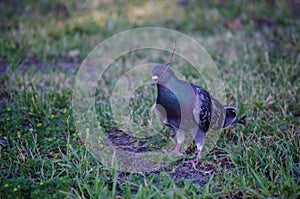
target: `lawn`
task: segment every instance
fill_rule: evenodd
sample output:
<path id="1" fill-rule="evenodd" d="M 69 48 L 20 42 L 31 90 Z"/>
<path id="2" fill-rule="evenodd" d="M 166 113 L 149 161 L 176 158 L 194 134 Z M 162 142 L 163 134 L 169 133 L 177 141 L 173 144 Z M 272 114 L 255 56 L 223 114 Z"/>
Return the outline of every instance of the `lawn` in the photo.
<path id="1" fill-rule="evenodd" d="M 300 4 L 297 0 L 242 1 L 213 0 L 209 2 L 192 0 L 148 1 L 87 1 L 63 0 L 25 1 L 0 1 L 0 188 L 0 198 L 300 198 L 300 12 Z M 194 155 L 194 146 L 189 142 L 184 148 L 185 158 L 177 158 L 167 165 L 136 173 L 103 161 L 86 141 L 90 134 L 90 130 L 82 130 L 81 126 L 92 125 L 89 120 L 93 115 L 76 116 L 77 112 L 74 108 L 74 95 L 78 73 L 83 69 L 82 65 L 91 63 L 86 59 L 98 44 L 124 31 L 144 27 L 160 27 L 178 31 L 198 42 L 208 53 L 216 65 L 222 80 L 226 97 L 224 104 L 238 107 L 238 116 L 247 115 L 247 126 L 237 125 L 226 130 L 217 132 L 220 136 L 215 146 L 203 156 L 200 164 L 195 167 L 185 164 L 186 160 Z M 142 85 L 135 90 L 131 102 L 123 107 L 129 116 L 126 120 L 114 118 L 112 103 L 122 102 L 124 96 L 129 93 L 121 87 L 119 92 L 123 95 L 113 95 L 112 91 L 119 85 L 124 85 L 122 77 L 127 76 L 127 83 L 141 81 L 151 81 L 151 69 L 138 79 L 136 73 L 129 70 L 138 64 L 165 63 L 169 61 L 174 43 L 166 39 L 166 35 L 161 34 L 153 43 L 163 41 L 168 46 L 169 52 L 156 50 L 143 49 L 121 54 L 105 69 L 102 80 L 97 83 L 94 97 L 96 125 L 92 132 L 99 132 L 104 138 L 104 144 L 108 142 L 129 152 L 137 154 L 159 151 L 163 148 L 171 149 L 174 143 L 170 142 L 173 132 L 169 129 L 158 129 L 158 133 L 146 138 L 141 138 L 139 133 L 146 129 L 147 133 L 152 133 L 152 126 L 147 126 L 151 113 L 151 107 L 155 101 L 155 88 Z M 188 61 L 178 56 L 174 56 L 171 66 L 177 70 L 181 77 L 207 89 L 203 76 L 193 69 Z M 133 44 L 138 45 L 153 35 L 133 38 Z M 188 48 L 177 43 L 175 53 Z M 116 53 L 123 50 L 121 46 L 114 46 Z M 82 99 L 83 107 L 88 102 Z M 155 124 L 157 128 L 162 127 L 160 123 Z M 115 158 L 112 153 L 108 160 Z"/>

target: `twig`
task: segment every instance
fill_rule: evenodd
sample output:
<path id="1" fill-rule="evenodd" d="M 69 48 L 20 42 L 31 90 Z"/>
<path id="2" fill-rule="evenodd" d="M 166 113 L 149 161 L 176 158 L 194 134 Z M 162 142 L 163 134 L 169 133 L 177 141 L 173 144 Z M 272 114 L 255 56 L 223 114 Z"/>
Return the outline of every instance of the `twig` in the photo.
<path id="1" fill-rule="evenodd" d="M 168 63 L 166 64 L 167 66 L 168 68 L 169 66 L 172 62 L 173 58 L 176 48 L 176 41 L 174 41 L 174 45 L 172 53 Z"/>
<path id="2" fill-rule="evenodd" d="M 176 41 L 174 41 L 174 45 L 172 53 L 168 63 L 165 65 L 167 66 L 165 71 L 162 73 L 160 77 L 163 76 L 168 69 L 168 68 L 172 62 L 173 58 L 176 48 Z M 143 93 L 151 87 L 150 83 L 148 86 L 147 84 L 147 87 L 140 92 L 135 96 L 131 97 L 130 100 L 131 102 L 135 102 L 137 98 L 143 94 L 145 94 Z"/>
<path id="3" fill-rule="evenodd" d="M 174 54 L 174 53 L 176 49 L 176 41 L 175 39 L 174 44 L 173 51 L 170 58 L 168 63 L 166 64 L 166 68 L 159 77 L 160 78 L 166 73 L 169 67 L 172 62 L 172 61 Z"/>

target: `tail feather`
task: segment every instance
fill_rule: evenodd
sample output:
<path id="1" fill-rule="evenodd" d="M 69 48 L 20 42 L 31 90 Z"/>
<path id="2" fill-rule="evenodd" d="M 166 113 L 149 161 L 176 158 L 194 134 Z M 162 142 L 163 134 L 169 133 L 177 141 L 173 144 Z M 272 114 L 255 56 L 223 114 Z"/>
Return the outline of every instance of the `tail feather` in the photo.
<path id="1" fill-rule="evenodd" d="M 246 125 L 246 120 L 245 120 L 247 116 L 245 115 L 243 116 L 239 119 L 237 119 L 236 118 L 235 123 L 237 123 L 241 124 Z"/>
<path id="2" fill-rule="evenodd" d="M 225 119 L 225 121 L 223 127 L 225 129 L 234 124 L 238 124 L 237 123 L 241 124 L 246 125 L 246 120 L 245 122 L 246 117 L 245 115 L 243 116 L 239 119 L 237 118 L 235 110 L 236 110 L 236 108 L 230 107 L 225 107 L 226 114 Z"/>

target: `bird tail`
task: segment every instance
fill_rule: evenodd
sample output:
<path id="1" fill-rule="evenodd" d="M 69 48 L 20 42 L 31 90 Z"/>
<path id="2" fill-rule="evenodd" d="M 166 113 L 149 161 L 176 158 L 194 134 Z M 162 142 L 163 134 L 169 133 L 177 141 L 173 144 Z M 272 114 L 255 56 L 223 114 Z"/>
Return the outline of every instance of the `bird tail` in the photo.
<path id="1" fill-rule="evenodd" d="M 224 126 L 223 124 L 223 129 L 225 129 L 234 124 L 239 124 L 237 123 L 241 124 L 246 125 L 246 120 L 245 122 L 246 116 L 247 115 L 242 116 L 239 120 L 236 115 L 236 108 L 232 107 L 225 107 L 226 114 L 225 119 Z"/>

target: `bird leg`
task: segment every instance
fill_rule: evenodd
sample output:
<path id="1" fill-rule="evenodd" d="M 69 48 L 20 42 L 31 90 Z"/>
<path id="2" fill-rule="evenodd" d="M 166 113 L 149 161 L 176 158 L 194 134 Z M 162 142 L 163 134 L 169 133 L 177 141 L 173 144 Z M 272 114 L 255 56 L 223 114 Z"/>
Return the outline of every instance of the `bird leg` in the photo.
<path id="1" fill-rule="evenodd" d="M 194 139 L 197 149 L 197 155 L 195 159 L 187 161 L 187 163 L 191 163 L 193 166 L 194 167 L 198 165 L 200 161 L 201 157 L 201 152 L 204 144 L 205 136 L 205 132 L 203 132 L 199 127 L 198 131 L 195 136 Z"/>
<path id="2" fill-rule="evenodd" d="M 197 157 L 194 159 L 186 161 L 186 163 L 191 164 L 192 164 L 194 168 L 196 166 L 199 164 L 201 157 L 201 150 L 199 149 L 197 149 Z"/>
<path id="3" fill-rule="evenodd" d="M 180 153 L 181 144 L 179 142 L 175 147 L 173 151 L 171 152 L 177 155 L 181 156 L 184 154 Z"/>
<path id="4" fill-rule="evenodd" d="M 180 153 L 180 149 L 183 142 L 185 138 L 185 136 L 184 132 L 179 129 L 174 130 L 176 131 L 176 134 L 177 144 L 172 152 L 173 153 L 180 156 L 184 156 L 182 155 L 184 154 Z"/>

